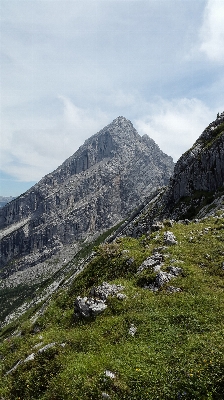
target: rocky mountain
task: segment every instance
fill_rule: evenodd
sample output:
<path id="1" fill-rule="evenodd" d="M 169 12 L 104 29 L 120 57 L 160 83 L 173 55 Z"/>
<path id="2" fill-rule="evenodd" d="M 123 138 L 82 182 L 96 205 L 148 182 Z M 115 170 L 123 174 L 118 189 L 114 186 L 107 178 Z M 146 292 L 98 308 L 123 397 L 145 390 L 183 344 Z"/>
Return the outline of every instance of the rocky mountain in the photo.
<path id="1" fill-rule="evenodd" d="M 147 136 L 141 137 L 134 128 L 131 122 L 123 117 L 119 117 L 110 124 L 87 140 L 75 153 L 53 172 L 47 175 L 38 183 L 25 193 L 0 209 L 1 265 L 0 275 L 3 280 L 14 274 L 14 284 L 26 281 L 23 271 L 31 267 L 30 271 L 36 271 L 32 279 L 36 276 L 42 281 L 44 276 L 56 271 L 65 262 L 74 256 L 81 242 L 92 239 L 104 231 L 118 223 L 123 219 L 158 187 L 166 185 L 172 173 L 174 164 L 172 158 L 163 153 L 151 138 Z M 53 263 L 45 261 L 53 257 Z"/>
<path id="2" fill-rule="evenodd" d="M 192 148 L 182 155 L 175 167 L 174 174 L 168 188 L 167 199 L 167 211 L 173 216 L 193 216 L 198 213 L 203 206 L 212 203 L 216 196 L 223 194 L 224 180 L 224 111 L 206 128 L 192 147 Z"/>
<path id="3" fill-rule="evenodd" d="M 0 332 L 0 392 L 2 400 L 74 400 L 111 400 L 206 399 L 223 400 L 224 378 L 224 344 L 223 340 L 224 294 L 224 251 L 224 204 L 219 211 L 213 211 L 213 216 L 187 220 L 174 221 L 169 219 L 158 221 L 153 231 L 138 238 L 124 236 L 118 237 L 110 244 L 102 242 L 81 265 L 75 256 L 72 264 L 73 274 L 60 281 L 53 297 L 48 286 L 48 298 L 44 297 L 44 288 L 39 285 L 39 301 L 34 301 L 33 293 L 29 292 L 31 309 L 27 313 L 28 301 L 21 308 L 24 314 L 3 326 Z M 21 293 L 21 287 L 11 292 L 14 298 Z M 1 312 L 4 302 L 4 296 L 10 296 L 6 290 L 1 298 Z M 56 287 L 57 279 L 50 285 Z"/>
<path id="4" fill-rule="evenodd" d="M 139 204 L 122 225 L 110 237 L 111 229 L 94 242 L 87 244 L 49 280 L 42 280 L 36 285 L 32 282 L 14 287 L 10 277 L 5 280 L 12 286 L 0 287 L 1 301 L 0 316 L 3 322 L 0 333 L 0 395 L 3 400 L 25 399 L 30 400 L 97 400 L 108 399 L 114 400 L 203 399 L 222 400 L 224 390 L 224 353 L 223 330 L 224 305 L 223 301 L 224 289 L 223 281 L 224 277 L 224 207 L 223 160 L 224 114 L 220 115 L 202 134 L 190 150 L 181 157 L 175 168 L 174 174 L 167 186 L 147 194 L 143 203 Z"/>
<path id="5" fill-rule="evenodd" d="M 211 215 L 214 211 L 223 207 L 224 201 L 224 111 L 204 130 L 192 147 L 181 156 L 175 166 L 173 175 L 166 188 L 159 190 L 152 194 L 149 200 L 144 202 L 140 208 L 138 214 L 134 213 L 126 224 L 119 229 L 122 234 L 138 236 L 151 230 L 152 225 L 158 221 L 166 218 L 175 220 L 196 218 Z"/>

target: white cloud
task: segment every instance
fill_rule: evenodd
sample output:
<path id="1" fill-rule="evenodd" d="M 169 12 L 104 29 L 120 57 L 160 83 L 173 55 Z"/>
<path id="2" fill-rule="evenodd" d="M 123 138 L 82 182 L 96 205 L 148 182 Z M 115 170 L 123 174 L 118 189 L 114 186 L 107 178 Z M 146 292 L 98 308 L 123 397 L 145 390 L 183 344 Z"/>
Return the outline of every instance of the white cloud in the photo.
<path id="1" fill-rule="evenodd" d="M 224 5 L 223 0 L 208 0 L 208 2 L 204 12 L 204 16 L 203 23 L 200 33 L 201 43 L 200 50 L 206 54 L 208 58 L 214 61 L 224 63 Z"/>
<path id="2" fill-rule="evenodd" d="M 2 171 L 21 181 L 37 181 L 60 165 L 64 160 L 70 156 L 83 144 L 86 139 L 100 130 L 113 120 L 112 113 L 104 113 L 99 109 L 91 110 L 78 107 L 67 97 L 61 95 L 57 97 L 60 99 L 57 119 L 46 118 L 19 118 L 15 121 L 8 120 L 4 122 L 2 126 L 4 133 L 1 149 L 1 167 Z M 152 103 L 147 102 L 137 94 L 126 93 L 119 90 L 112 93 L 112 99 L 119 104 L 123 102 L 125 108 L 131 106 L 133 110 L 140 108 L 142 112 L 142 117 L 138 117 L 132 121 L 140 134 L 148 134 L 160 147 L 164 152 L 173 157 L 175 161 L 191 146 L 203 130 L 215 117 L 215 113 L 207 107 L 204 103 L 197 99 L 177 99 L 169 101 L 158 98 Z M 123 115 L 132 119 L 129 115 Z"/>
<path id="3" fill-rule="evenodd" d="M 170 101 L 161 100 L 151 106 L 150 115 L 147 115 L 135 121 L 135 126 L 140 134 L 147 134 L 155 140 L 155 141 L 165 153 L 172 156 L 175 162 L 188 148 L 190 148 L 195 141 L 206 127 L 215 117 L 214 113 L 204 103 L 197 99 L 188 99 L 184 98 Z"/>
<path id="4" fill-rule="evenodd" d="M 175 159 L 188 148 L 214 116 L 206 106 L 213 108 L 222 102 L 223 83 L 222 76 L 216 64 L 208 63 L 209 59 L 224 60 L 223 29 L 223 1 L 201 0 L 176 1 L 152 0 L 143 1 L 65 0 L 49 1 L 11 0 L 1 2 L 1 73 L 2 79 L 0 105 L 1 111 L 1 150 L 0 161 L 4 172 L 20 180 L 37 180 L 58 166 L 80 146 L 85 140 L 119 115 L 123 115 L 132 121 L 136 120 L 141 133 L 147 132 L 158 142 L 163 151 L 173 155 Z M 198 27 L 201 23 L 204 11 L 204 17 L 200 40 L 198 44 Z M 208 57 L 198 57 L 199 45 Z M 195 45 L 194 53 L 187 58 L 193 42 Z M 168 101 L 155 100 L 158 96 Z M 183 98 L 179 102 L 171 98 Z M 188 100 L 194 97 L 203 100 Z M 216 112 L 224 110 L 220 107 Z"/>
<path id="5" fill-rule="evenodd" d="M 138 96 L 138 93 L 134 92 L 136 93 L 125 92 L 124 90 L 119 89 L 115 90 L 110 91 L 110 93 L 105 96 L 105 101 L 109 102 L 107 103 L 109 104 L 113 104 L 113 106 L 121 108 L 130 107 L 136 104 L 136 96 Z"/>
<path id="6" fill-rule="evenodd" d="M 76 106 L 66 97 L 60 95 L 59 98 L 63 104 L 63 110 L 54 121 L 52 120 L 40 118 L 34 119 L 19 119 L 13 123 L 9 120 L 2 124 L 2 129 L 4 132 L 1 150 L 1 170 L 21 181 L 37 181 L 60 165 L 67 157 L 71 156 L 88 137 L 100 130 L 103 126 L 109 122 L 107 115 L 99 110 L 90 111 Z"/>

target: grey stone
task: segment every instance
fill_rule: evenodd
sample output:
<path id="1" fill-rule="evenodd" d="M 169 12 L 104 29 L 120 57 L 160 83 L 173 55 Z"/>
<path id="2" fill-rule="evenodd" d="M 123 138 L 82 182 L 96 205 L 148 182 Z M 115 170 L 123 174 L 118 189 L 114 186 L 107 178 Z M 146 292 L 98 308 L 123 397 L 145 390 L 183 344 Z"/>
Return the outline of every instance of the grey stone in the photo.
<path id="1" fill-rule="evenodd" d="M 162 287 L 165 283 L 169 282 L 173 277 L 174 276 L 170 273 L 165 272 L 161 271 L 157 274 L 157 275 L 155 279 L 155 286 L 158 288 Z"/>
<path id="2" fill-rule="evenodd" d="M 172 232 L 168 231 L 167 230 L 164 234 L 164 241 L 166 245 L 174 245 L 178 243 L 175 236 Z"/>
<path id="3" fill-rule="evenodd" d="M 108 393 L 104 392 L 102 392 L 102 398 L 105 399 L 111 399 L 111 397 Z"/>
<path id="4" fill-rule="evenodd" d="M 86 297 L 82 298 L 79 295 L 76 299 L 74 305 L 74 313 L 75 317 L 82 317 L 87 318 L 92 316 L 94 317 L 103 312 L 107 307 L 106 302 L 107 296 L 117 296 L 119 300 L 126 298 L 126 294 L 118 293 L 125 288 L 121 285 L 110 284 L 104 281 L 101 286 L 91 288 L 90 297 Z"/>
<path id="5" fill-rule="evenodd" d="M 126 295 L 122 293 L 118 293 L 116 297 L 120 300 L 124 300 L 127 296 Z"/>
<path id="6" fill-rule="evenodd" d="M 134 337 L 137 331 L 137 328 L 133 325 L 135 324 L 131 324 L 131 325 L 128 332 L 130 335 Z"/>
<path id="7" fill-rule="evenodd" d="M 110 284 L 106 282 L 103 282 L 102 285 L 101 285 L 97 287 L 93 287 L 91 290 L 90 295 L 95 298 L 98 298 L 105 301 L 106 300 L 108 296 L 114 296 L 119 292 L 125 288 L 121 285 Z"/>
<path id="8" fill-rule="evenodd" d="M 89 304 L 89 309 L 91 313 L 91 315 L 96 316 L 104 311 L 107 307 L 107 306 L 104 302 L 103 300 L 98 300 L 94 302 L 91 302 L 90 306 Z"/>
<path id="9" fill-rule="evenodd" d="M 169 273 L 174 276 L 175 276 L 175 277 L 180 275 L 184 273 L 183 272 L 182 268 L 173 266 L 169 266 L 168 269 Z"/>
<path id="10" fill-rule="evenodd" d="M 135 261 L 134 258 L 129 258 L 126 260 L 126 264 L 129 266 L 131 266 L 134 262 Z"/>
<path id="11" fill-rule="evenodd" d="M 35 357 L 35 353 L 33 353 L 29 355 L 24 361 L 24 362 L 33 361 Z"/>
<path id="12" fill-rule="evenodd" d="M 41 343 L 38 343 L 32 347 L 35 349 L 38 348 L 42 346 L 43 342 L 39 342 Z"/>
<path id="13" fill-rule="evenodd" d="M 149 257 L 145 260 L 143 262 L 139 267 L 137 271 L 137 274 L 141 273 L 144 270 L 150 268 L 154 271 L 158 271 L 160 268 L 160 266 L 164 258 L 162 254 L 156 252 L 156 253 Z"/>
<path id="14" fill-rule="evenodd" d="M 86 297 L 82 298 L 78 296 L 75 301 L 75 307 L 74 312 L 75 316 L 80 317 L 80 316 L 86 318 L 93 316 L 95 316 L 103 312 L 107 307 L 107 306 L 104 301 L 99 299 L 97 300 L 93 298 L 88 298 Z"/>
<path id="15" fill-rule="evenodd" d="M 54 342 L 51 343 L 46 345 L 40 349 L 38 351 L 39 355 L 40 354 L 55 346 L 57 344 Z"/>
<path id="16" fill-rule="evenodd" d="M 80 316 L 85 317 L 85 318 L 90 317 L 91 313 L 89 308 L 89 304 L 87 304 L 87 297 L 82 298 L 79 296 L 78 296 L 75 301 L 75 307 L 74 311 L 76 316 Z"/>
<path id="17" fill-rule="evenodd" d="M 5 375 L 7 375 L 13 372 L 17 369 L 20 364 L 22 364 L 23 361 L 21 360 L 19 360 L 11 369 L 7 371 Z"/>
<path id="18" fill-rule="evenodd" d="M 168 268 L 169 272 L 161 271 L 158 272 L 153 283 L 147 286 L 147 285 L 143 288 L 148 289 L 154 292 L 158 291 L 158 290 L 172 279 L 176 277 L 181 274 L 182 274 L 182 268 L 172 266 Z"/>
<path id="19" fill-rule="evenodd" d="M 104 372 L 105 376 L 111 379 L 115 379 L 116 376 L 114 372 L 113 374 L 113 372 L 109 370 L 105 370 Z"/>
<path id="20" fill-rule="evenodd" d="M 171 293 L 182 292 L 182 289 L 178 287 L 170 286 L 169 286 L 166 288 L 167 292 Z"/>

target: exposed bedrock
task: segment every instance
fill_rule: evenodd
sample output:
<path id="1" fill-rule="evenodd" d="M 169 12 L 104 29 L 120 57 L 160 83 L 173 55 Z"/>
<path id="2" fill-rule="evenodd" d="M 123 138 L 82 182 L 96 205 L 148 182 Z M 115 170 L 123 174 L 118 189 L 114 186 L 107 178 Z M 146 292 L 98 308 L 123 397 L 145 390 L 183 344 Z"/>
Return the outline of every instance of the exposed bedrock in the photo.
<path id="1" fill-rule="evenodd" d="M 15 261 L 28 254 L 36 254 L 30 260 L 30 264 L 41 261 L 55 253 L 65 244 L 73 243 L 84 239 L 90 235 L 98 234 L 114 225 L 126 217 L 131 210 L 137 206 L 156 188 L 167 184 L 172 173 L 174 164 L 172 158 L 163 153 L 151 138 L 147 136 L 141 137 L 134 128 L 131 122 L 122 117 L 118 117 L 112 123 L 90 138 L 80 147 L 78 151 L 53 172 L 47 175 L 38 183 L 25 193 L 0 209 L 1 261 L 1 267 Z"/>

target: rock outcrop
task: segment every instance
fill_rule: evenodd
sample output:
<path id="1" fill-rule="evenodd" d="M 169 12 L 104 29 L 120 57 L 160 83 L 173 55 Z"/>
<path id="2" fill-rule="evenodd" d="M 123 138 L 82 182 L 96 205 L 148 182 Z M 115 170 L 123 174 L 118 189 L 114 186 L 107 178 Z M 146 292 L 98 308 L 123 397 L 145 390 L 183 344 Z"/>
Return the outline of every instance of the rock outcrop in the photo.
<path id="1" fill-rule="evenodd" d="M 166 272 L 162 270 L 164 256 L 155 250 L 154 254 L 146 259 L 140 266 L 137 271 L 137 275 L 140 276 L 143 271 L 147 270 L 156 274 L 153 282 L 149 283 L 144 282 L 143 287 L 152 291 L 156 292 L 169 282 L 170 280 L 183 274 L 182 268 L 174 266 L 169 266 Z M 172 293 L 182 291 L 180 288 L 173 287 L 172 285 L 167 288 L 168 292 Z M 175 243 L 169 243 L 170 246 L 178 243 L 175 239 Z M 173 232 L 169 232 L 170 235 Z"/>
<path id="2" fill-rule="evenodd" d="M 173 159 L 162 152 L 152 139 L 146 136 L 141 137 L 134 128 L 131 122 L 122 117 L 118 117 L 110 124 L 89 139 L 80 147 L 78 151 L 53 172 L 47 175 L 38 183 L 25 193 L 0 209 L 1 267 L 1 278 L 6 277 L 18 270 L 33 266 L 57 254 L 64 246 L 79 243 L 89 237 L 93 237 L 116 224 L 126 217 L 128 213 L 137 206 L 157 187 L 167 184 L 173 170 Z"/>
<path id="3" fill-rule="evenodd" d="M 173 215 L 175 218 L 177 214 L 193 216 L 199 207 L 214 200 L 211 195 L 218 191 L 223 192 L 224 186 L 224 112 L 206 128 L 192 147 L 185 153 L 181 157 L 178 161 L 175 167 L 173 176 L 169 185 L 166 202 L 169 213 L 169 217 Z"/>
<path id="4" fill-rule="evenodd" d="M 79 296 L 76 298 L 74 306 L 74 314 L 75 318 L 84 318 L 95 317 L 103 312 L 107 308 L 106 301 L 109 295 L 113 297 L 116 296 L 119 300 L 123 300 L 126 296 L 122 293 L 119 292 L 125 288 L 121 285 L 110 284 L 104 281 L 101 286 L 91 288 L 90 296 L 82 298 Z"/>
<path id="5" fill-rule="evenodd" d="M 178 220 L 182 219 L 186 221 L 193 218 L 207 216 L 223 207 L 224 199 L 224 112 L 206 128 L 190 150 L 189 150 L 182 155 L 175 166 L 173 175 L 167 187 L 155 192 L 155 194 L 150 197 L 149 201 L 144 203 L 139 209 L 138 213 L 133 214 L 129 221 L 129 223 L 120 228 L 119 234 L 137 237 L 147 232 L 155 231 L 160 229 L 161 221 L 169 219 Z"/>

